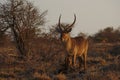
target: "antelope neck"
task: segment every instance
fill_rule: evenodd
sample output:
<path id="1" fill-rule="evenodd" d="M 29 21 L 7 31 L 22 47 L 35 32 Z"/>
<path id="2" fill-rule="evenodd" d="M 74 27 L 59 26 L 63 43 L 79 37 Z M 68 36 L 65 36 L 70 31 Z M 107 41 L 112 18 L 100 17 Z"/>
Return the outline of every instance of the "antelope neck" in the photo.
<path id="1" fill-rule="evenodd" d="M 72 46 L 71 42 L 71 38 L 70 35 L 66 41 L 66 45 L 67 51 L 70 51 L 71 49 L 71 44 Z"/>

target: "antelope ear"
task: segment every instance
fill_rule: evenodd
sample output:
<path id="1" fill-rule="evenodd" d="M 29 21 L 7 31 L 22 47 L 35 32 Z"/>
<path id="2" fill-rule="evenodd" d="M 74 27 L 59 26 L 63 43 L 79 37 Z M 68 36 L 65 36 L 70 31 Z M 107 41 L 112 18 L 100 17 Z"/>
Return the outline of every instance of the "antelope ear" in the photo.
<path id="1" fill-rule="evenodd" d="M 68 28 L 70 29 L 67 29 L 67 33 L 71 32 L 72 30 L 72 28 Z"/>

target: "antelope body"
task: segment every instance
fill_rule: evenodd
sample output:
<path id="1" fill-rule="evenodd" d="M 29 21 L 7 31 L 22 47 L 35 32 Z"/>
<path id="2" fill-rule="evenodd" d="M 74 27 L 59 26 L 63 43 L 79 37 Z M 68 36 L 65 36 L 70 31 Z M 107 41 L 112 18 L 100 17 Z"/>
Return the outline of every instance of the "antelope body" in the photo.
<path id="1" fill-rule="evenodd" d="M 66 25 L 63 26 L 60 22 L 61 16 L 61 14 L 59 18 L 58 29 L 61 35 L 61 37 L 60 37 L 66 49 L 66 51 L 69 53 L 66 55 L 74 57 L 73 58 L 73 64 L 75 67 L 76 63 L 76 58 L 79 57 L 81 58 L 83 55 L 84 61 L 84 71 L 86 68 L 86 60 L 87 56 L 88 44 L 88 40 L 85 38 L 81 36 L 79 37 L 73 37 L 75 38 L 70 37 L 70 34 L 69 34 L 71 31 L 74 24 L 76 20 L 76 15 L 74 15 L 75 18 L 73 23 L 70 25 L 68 25 L 64 26 Z M 71 66 L 72 64 L 72 62 L 68 62 L 70 63 Z M 70 60 L 65 60 L 68 61 Z"/>

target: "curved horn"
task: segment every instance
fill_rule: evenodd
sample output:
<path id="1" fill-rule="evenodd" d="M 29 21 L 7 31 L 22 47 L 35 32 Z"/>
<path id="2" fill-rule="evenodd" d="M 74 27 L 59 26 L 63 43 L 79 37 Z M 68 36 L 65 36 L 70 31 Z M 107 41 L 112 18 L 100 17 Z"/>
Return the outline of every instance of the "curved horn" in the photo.
<path id="1" fill-rule="evenodd" d="M 61 23 L 60 24 L 61 15 L 60 13 L 58 25 L 60 29 Z"/>
<path id="2" fill-rule="evenodd" d="M 70 27 L 68 28 L 70 28 L 75 24 L 76 20 L 76 15 L 74 13 L 74 20 L 72 24 L 68 26 Z"/>
<path id="3" fill-rule="evenodd" d="M 62 32 L 64 30 L 62 26 L 60 21 L 61 19 L 61 15 L 60 13 L 58 25 L 60 31 Z"/>

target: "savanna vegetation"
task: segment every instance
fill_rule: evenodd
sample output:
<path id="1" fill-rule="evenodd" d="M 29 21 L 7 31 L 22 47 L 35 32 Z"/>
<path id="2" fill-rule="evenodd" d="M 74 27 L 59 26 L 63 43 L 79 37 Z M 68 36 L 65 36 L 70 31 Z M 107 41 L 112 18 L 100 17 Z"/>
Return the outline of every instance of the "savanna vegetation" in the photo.
<path id="1" fill-rule="evenodd" d="M 88 37 L 89 43 L 89 47 L 87 59 L 87 70 L 84 72 L 82 71 L 83 67 L 83 64 L 79 70 L 77 66 L 75 69 L 66 70 L 65 65 L 66 50 L 62 44 L 61 40 L 59 38 L 59 34 L 56 28 L 57 27 L 57 23 L 50 28 L 50 32 L 46 33 L 42 32 L 43 26 L 46 22 L 46 19 L 47 11 L 41 12 L 39 12 L 37 8 L 31 3 L 25 0 L 6 0 L 6 2 L 0 4 L 0 80 L 120 80 L 120 49 L 120 28 L 115 29 L 112 27 L 108 27 L 104 29 L 102 29 L 93 35 L 87 35 Z M 81 33 L 77 36 L 86 36 L 86 35 L 80 32 Z M 65 25 L 67 24 L 62 24 Z M 78 64 L 78 59 L 77 62 Z"/>

